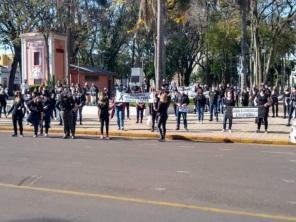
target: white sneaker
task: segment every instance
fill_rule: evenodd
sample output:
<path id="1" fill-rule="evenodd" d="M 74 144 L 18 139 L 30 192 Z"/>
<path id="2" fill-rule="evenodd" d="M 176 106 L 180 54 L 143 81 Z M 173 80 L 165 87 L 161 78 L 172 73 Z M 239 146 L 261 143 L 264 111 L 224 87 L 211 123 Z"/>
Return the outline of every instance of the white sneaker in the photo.
<path id="1" fill-rule="evenodd" d="M 107 137 L 104 139 L 109 140 L 110 140 L 110 137 Z"/>
<path id="2" fill-rule="evenodd" d="M 101 134 L 100 139 L 103 140 L 104 138 L 103 134 L 102 136 Z"/>
<path id="3" fill-rule="evenodd" d="M 232 133 L 232 131 L 233 130 L 229 129 L 229 133 Z"/>
<path id="4" fill-rule="evenodd" d="M 222 132 L 225 132 L 225 129 L 222 129 Z"/>

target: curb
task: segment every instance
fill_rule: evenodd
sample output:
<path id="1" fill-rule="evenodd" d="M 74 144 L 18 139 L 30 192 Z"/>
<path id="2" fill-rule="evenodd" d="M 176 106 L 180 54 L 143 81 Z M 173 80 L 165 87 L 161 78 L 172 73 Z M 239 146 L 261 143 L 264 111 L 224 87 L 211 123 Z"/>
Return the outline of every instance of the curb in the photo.
<path id="1" fill-rule="evenodd" d="M 258 139 L 244 138 L 237 137 L 221 136 L 214 136 L 192 135 L 168 133 L 166 137 L 169 140 L 179 140 L 197 142 L 201 142 L 224 143 L 230 143 L 253 144 L 263 144 L 268 145 L 266 144 L 275 145 L 296 145 L 287 140 Z M 149 133 L 126 131 L 109 131 L 109 135 L 113 137 L 120 137 L 126 139 L 159 139 L 159 134 L 150 132 Z M 76 132 L 77 135 L 94 136 L 100 136 L 99 130 L 89 129 L 77 129 Z M 62 134 L 64 129 L 59 128 L 51 128 L 49 132 L 56 134 Z M 0 131 L 13 131 L 13 127 L 9 126 L 0 126 Z M 23 132 L 32 132 L 32 129 L 25 127 Z"/>

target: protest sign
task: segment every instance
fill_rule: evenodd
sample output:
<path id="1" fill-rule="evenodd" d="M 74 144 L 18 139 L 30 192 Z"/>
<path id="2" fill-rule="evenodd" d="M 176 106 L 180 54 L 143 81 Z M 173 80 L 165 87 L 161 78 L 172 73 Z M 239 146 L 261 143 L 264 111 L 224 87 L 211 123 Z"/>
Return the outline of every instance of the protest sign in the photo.
<path id="1" fill-rule="evenodd" d="M 115 102 L 119 102 L 134 103 L 140 103 L 138 102 L 147 103 L 153 103 L 154 101 L 154 97 L 153 93 L 126 93 L 117 91 L 116 93 Z"/>
<path id="2" fill-rule="evenodd" d="M 256 107 L 251 108 L 247 107 L 245 108 L 232 108 L 232 112 L 233 118 L 257 118 L 258 116 L 258 108 Z"/>

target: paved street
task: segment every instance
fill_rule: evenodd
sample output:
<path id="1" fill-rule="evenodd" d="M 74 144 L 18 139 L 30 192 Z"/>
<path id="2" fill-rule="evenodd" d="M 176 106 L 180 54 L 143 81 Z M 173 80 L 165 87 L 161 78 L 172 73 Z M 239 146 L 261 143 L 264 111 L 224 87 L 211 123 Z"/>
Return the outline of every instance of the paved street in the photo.
<path id="1" fill-rule="evenodd" d="M 59 138 L 11 138 L 5 133 L 0 133 L 0 222 L 80 222 L 147 221 L 206 221 L 244 222 L 273 221 L 296 221 L 296 148 L 288 147 L 253 145 L 197 143 L 187 142 L 168 142 L 162 143 L 152 140 L 119 140 L 103 141 L 92 138 L 83 138 L 75 140 L 63 140 Z"/>

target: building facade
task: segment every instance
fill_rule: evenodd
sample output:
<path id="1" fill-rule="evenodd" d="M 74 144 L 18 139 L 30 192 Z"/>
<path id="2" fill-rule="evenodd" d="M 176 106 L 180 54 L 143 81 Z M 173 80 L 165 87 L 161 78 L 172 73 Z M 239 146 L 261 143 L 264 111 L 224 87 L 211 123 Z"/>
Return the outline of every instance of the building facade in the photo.
<path id="1" fill-rule="evenodd" d="M 48 39 L 48 51 L 47 49 L 45 40 L 43 34 L 39 33 L 27 33 L 22 35 L 21 34 L 22 54 L 22 82 L 26 82 L 30 85 L 37 85 L 43 82 L 47 82 L 51 80 L 59 80 L 63 82 L 67 80 L 68 75 L 68 65 L 67 36 L 50 33 Z"/>

